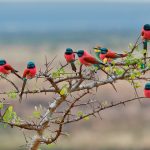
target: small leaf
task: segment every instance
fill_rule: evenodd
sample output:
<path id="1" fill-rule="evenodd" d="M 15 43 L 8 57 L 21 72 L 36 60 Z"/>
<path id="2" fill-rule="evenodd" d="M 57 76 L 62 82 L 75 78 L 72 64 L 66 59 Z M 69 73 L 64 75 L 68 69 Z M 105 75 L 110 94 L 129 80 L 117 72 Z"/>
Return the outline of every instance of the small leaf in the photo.
<path id="1" fill-rule="evenodd" d="M 7 94 L 9 98 L 14 99 L 18 98 L 17 97 L 17 93 L 13 92 L 10 92 Z"/>
<path id="2" fill-rule="evenodd" d="M 132 73 L 130 77 L 133 81 L 135 78 L 135 74 Z"/>
<path id="3" fill-rule="evenodd" d="M 110 71 L 110 67 L 105 67 L 105 71 L 108 72 Z"/>
<path id="4" fill-rule="evenodd" d="M 39 111 L 34 111 L 33 114 L 34 117 L 38 119 L 40 118 L 41 114 L 41 112 Z"/>
<path id="5" fill-rule="evenodd" d="M 85 121 L 89 121 L 90 117 L 89 119 L 89 116 L 85 117 L 84 118 Z"/>
<path id="6" fill-rule="evenodd" d="M 115 72 L 117 75 L 121 75 L 125 72 L 124 71 L 123 69 L 119 69 L 117 68 Z"/>
<path id="7" fill-rule="evenodd" d="M 3 103 L 0 103 L 0 110 L 3 109 Z"/>
<path id="8" fill-rule="evenodd" d="M 134 82 L 134 87 L 137 88 L 141 87 L 141 86 L 140 82 Z"/>
<path id="9" fill-rule="evenodd" d="M 143 49 L 141 52 L 141 54 L 144 54 L 148 51 L 144 49 Z"/>
<path id="10" fill-rule="evenodd" d="M 85 114 L 81 111 L 78 111 L 77 114 L 78 117 L 81 117 Z"/>
<path id="11" fill-rule="evenodd" d="M 66 83 L 62 88 L 60 92 L 60 95 L 67 95 L 68 93 L 68 89 Z"/>
<path id="12" fill-rule="evenodd" d="M 3 115 L 3 120 L 6 122 L 11 122 L 11 121 L 13 118 L 13 106 L 9 106 L 5 112 L 4 117 Z"/>

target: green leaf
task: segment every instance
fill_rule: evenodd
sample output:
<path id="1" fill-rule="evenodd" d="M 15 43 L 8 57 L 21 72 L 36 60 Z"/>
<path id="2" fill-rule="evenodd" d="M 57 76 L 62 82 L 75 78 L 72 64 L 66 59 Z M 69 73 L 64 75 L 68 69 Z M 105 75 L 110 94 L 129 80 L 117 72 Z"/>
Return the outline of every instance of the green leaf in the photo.
<path id="1" fill-rule="evenodd" d="M 60 95 L 67 95 L 68 93 L 68 89 L 66 83 L 62 88 L 60 92 Z"/>
<path id="2" fill-rule="evenodd" d="M 56 71 L 52 73 L 52 77 L 55 78 L 61 77 L 60 76 L 65 74 L 65 72 L 64 68 L 60 68 L 62 69 L 59 69 Z"/>
<path id="3" fill-rule="evenodd" d="M 89 116 L 88 116 L 84 117 L 85 122 L 86 121 L 89 121 L 90 117 L 89 119 Z"/>
<path id="4" fill-rule="evenodd" d="M 52 143 L 47 145 L 49 149 L 50 148 L 51 149 L 55 147 L 55 145 L 56 144 Z"/>
<path id="5" fill-rule="evenodd" d="M 78 111 L 77 114 L 78 117 L 81 117 L 85 114 L 81 111 Z"/>
<path id="6" fill-rule="evenodd" d="M 130 77 L 133 81 L 135 78 L 135 74 L 132 73 L 130 76 Z"/>
<path id="7" fill-rule="evenodd" d="M 148 51 L 144 49 L 143 49 L 141 52 L 141 54 L 144 54 Z"/>
<path id="8" fill-rule="evenodd" d="M 61 76 L 60 75 L 58 72 L 53 72 L 52 75 L 53 78 L 57 78 Z"/>
<path id="9" fill-rule="evenodd" d="M 16 112 L 13 111 L 13 106 L 9 106 L 5 112 L 3 118 L 4 121 L 9 123 L 13 120 L 16 124 L 20 124 L 21 119 L 17 116 Z M 5 127 L 6 127 L 6 126 L 5 125 Z"/>
<path id="10" fill-rule="evenodd" d="M 9 123 L 9 121 L 10 123 L 13 118 L 14 113 L 13 110 L 13 106 L 9 106 L 5 112 L 3 118 L 4 121 Z"/>
<path id="11" fill-rule="evenodd" d="M 40 118 L 41 114 L 41 112 L 36 110 L 33 112 L 33 116 L 38 119 Z"/>
<path id="12" fill-rule="evenodd" d="M 16 99 L 17 97 L 17 93 L 15 92 L 11 92 L 7 93 L 8 97 L 12 99 Z"/>
<path id="13" fill-rule="evenodd" d="M 64 68 L 62 68 L 58 70 L 59 73 L 63 75 L 65 74 L 65 72 Z"/>
<path id="14" fill-rule="evenodd" d="M 3 109 L 3 103 L 0 103 L 0 110 Z"/>
<path id="15" fill-rule="evenodd" d="M 147 66 L 150 70 L 150 63 L 147 63 Z"/>
<path id="16" fill-rule="evenodd" d="M 77 114 L 78 117 L 82 117 L 86 115 L 81 111 L 78 111 Z M 83 120 L 88 121 L 90 119 L 89 116 L 87 116 L 83 118 Z"/>
<path id="17" fill-rule="evenodd" d="M 117 68 L 115 72 L 117 75 L 122 75 L 124 72 L 124 70 L 122 69 Z"/>
<path id="18" fill-rule="evenodd" d="M 108 72 L 112 69 L 111 68 L 110 66 L 106 67 L 105 66 L 105 71 Z"/>
<path id="19" fill-rule="evenodd" d="M 141 87 L 141 86 L 140 82 L 134 82 L 134 87 L 137 88 Z"/>

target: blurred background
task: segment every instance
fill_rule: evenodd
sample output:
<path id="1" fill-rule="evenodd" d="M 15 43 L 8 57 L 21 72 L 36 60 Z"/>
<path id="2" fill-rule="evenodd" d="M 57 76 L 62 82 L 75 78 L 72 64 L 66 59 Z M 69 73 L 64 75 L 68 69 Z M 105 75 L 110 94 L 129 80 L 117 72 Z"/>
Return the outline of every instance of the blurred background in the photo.
<path id="1" fill-rule="evenodd" d="M 36 62 L 38 69 L 43 67 L 44 61 L 46 56 L 50 59 L 57 55 L 56 62 L 60 60 L 64 62 L 63 54 L 65 50 L 65 48 L 70 47 L 75 50 L 82 49 L 92 50 L 93 46 L 100 45 L 110 48 L 116 51 L 120 51 L 129 50 L 128 46 L 130 42 L 134 43 L 140 32 L 143 25 L 150 22 L 150 16 L 149 12 L 150 8 L 150 0 L 102 0 L 72 0 L 68 1 L 60 0 L 31 0 L 20 0 L 16 1 L 12 0 L 0 0 L 0 57 L 5 59 L 17 69 L 22 72 L 26 65 L 27 61 L 32 60 Z M 101 113 L 102 120 L 94 118 L 87 122 L 83 121 L 67 126 L 66 130 L 70 134 L 69 137 L 64 137 L 58 140 L 56 146 L 55 144 L 48 147 L 41 147 L 42 150 L 50 149 L 57 150 L 146 150 L 150 150 L 150 103 L 148 100 L 141 103 L 137 102 L 133 102 L 126 105 L 126 107 L 121 106 L 105 111 Z M 116 82 L 118 93 L 113 91 L 112 87 L 106 86 L 99 89 L 100 91 L 96 99 L 110 101 L 117 101 L 129 98 L 133 98 L 135 95 L 134 91 L 129 83 L 125 82 Z M 21 146 L 25 144 L 24 138 L 21 131 L 9 129 L 0 129 L 0 150 L 11 149 L 11 150 L 24 149 Z M 21 106 L 17 104 L 16 110 L 23 114 L 25 114 L 35 107 L 33 105 L 40 103 L 46 106 L 50 98 L 44 98 L 40 95 L 29 97 Z M 1 80 L 1 85 L 0 90 L 4 91 L 8 90 L 8 84 Z M 138 88 L 139 95 L 143 96 L 143 92 L 142 88 Z"/>

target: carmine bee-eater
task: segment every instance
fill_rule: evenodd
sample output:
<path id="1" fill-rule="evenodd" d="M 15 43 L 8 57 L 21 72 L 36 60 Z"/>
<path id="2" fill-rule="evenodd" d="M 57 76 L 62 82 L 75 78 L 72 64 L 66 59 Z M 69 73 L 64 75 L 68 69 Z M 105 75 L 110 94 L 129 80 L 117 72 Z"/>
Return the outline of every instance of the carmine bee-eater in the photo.
<path id="1" fill-rule="evenodd" d="M 141 34 L 142 39 L 145 40 L 150 40 L 150 24 L 145 24 L 142 29 Z"/>
<path id="2" fill-rule="evenodd" d="M 20 95 L 20 103 L 22 99 L 22 97 L 24 90 L 27 80 L 27 79 L 31 79 L 35 77 L 36 73 L 36 67 L 34 63 L 35 62 L 29 62 L 27 63 L 27 67 L 24 71 L 23 76 L 23 84 L 22 89 Z"/>
<path id="3" fill-rule="evenodd" d="M 150 83 L 146 83 L 145 85 L 144 92 L 145 97 L 150 98 Z"/>
<path id="4" fill-rule="evenodd" d="M 67 48 L 65 52 L 64 56 L 68 64 L 69 63 L 70 63 L 73 71 L 76 72 L 76 67 L 74 63 L 75 59 L 75 55 L 72 49 L 71 48 Z"/>
<path id="5" fill-rule="evenodd" d="M 150 24 L 145 24 L 142 29 L 141 33 L 141 37 L 143 42 L 143 48 L 145 51 L 143 55 L 144 55 L 144 64 L 146 64 L 146 58 L 147 48 L 147 44 L 150 39 Z"/>
<path id="6" fill-rule="evenodd" d="M 109 62 L 109 63 L 113 60 L 117 58 L 122 58 L 127 56 L 127 54 L 119 54 L 109 49 L 105 48 L 97 47 L 98 48 L 94 48 L 94 51 L 97 59 L 102 60 L 104 61 L 102 62 Z"/>
<path id="7" fill-rule="evenodd" d="M 0 72 L 3 74 L 7 75 L 11 73 L 15 74 L 18 78 L 22 79 L 22 77 L 17 74 L 18 71 L 14 69 L 11 65 L 6 62 L 6 60 L 2 59 L 0 59 Z"/>
<path id="8" fill-rule="evenodd" d="M 100 61 L 98 60 L 90 54 L 85 50 L 79 50 L 76 52 L 79 58 L 80 63 L 86 66 L 92 66 L 90 65 L 100 64 L 105 65 Z"/>

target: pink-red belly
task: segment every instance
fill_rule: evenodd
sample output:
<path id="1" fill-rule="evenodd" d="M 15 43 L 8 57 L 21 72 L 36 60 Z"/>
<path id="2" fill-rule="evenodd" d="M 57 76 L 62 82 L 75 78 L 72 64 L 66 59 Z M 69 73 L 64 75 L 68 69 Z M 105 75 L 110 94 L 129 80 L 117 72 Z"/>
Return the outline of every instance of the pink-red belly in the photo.
<path id="1" fill-rule="evenodd" d="M 144 90 L 144 93 L 145 97 L 150 98 L 150 90 Z"/>

